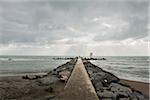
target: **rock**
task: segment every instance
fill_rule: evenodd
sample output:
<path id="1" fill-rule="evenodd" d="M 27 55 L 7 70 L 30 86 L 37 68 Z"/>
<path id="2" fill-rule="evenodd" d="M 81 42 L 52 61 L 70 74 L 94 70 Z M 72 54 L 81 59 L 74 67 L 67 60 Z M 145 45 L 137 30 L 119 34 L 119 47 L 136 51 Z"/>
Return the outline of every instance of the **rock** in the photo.
<path id="1" fill-rule="evenodd" d="M 121 98 L 118 100 L 131 100 L 130 98 Z M 135 100 L 133 98 L 132 100 Z"/>
<path id="2" fill-rule="evenodd" d="M 91 79 L 94 84 L 96 84 L 100 82 L 104 85 L 102 86 L 110 86 L 108 85 L 112 82 L 116 82 L 120 80 L 116 77 L 108 73 L 102 72 L 95 73 L 89 72 L 92 74 L 89 74 Z"/>
<path id="3" fill-rule="evenodd" d="M 112 82 L 118 82 L 120 79 L 112 74 L 108 72 L 107 71 L 104 77 L 103 76 L 104 83 L 109 83 L 110 84 Z M 106 79 L 107 81 L 108 82 L 105 81 Z"/>
<path id="4" fill-rule="evenodd" d="M 36 76 L 34 75 L 28 75 L 29 79 L 32 79 L 30 80 L 35 79 L 36 79 Z"/>
<path id="5" fill-rule="evenodd" d="M 148 97 L 147 97 L 143 95 L 139 92 L 138 91 L 134 91 L 133 94 L 135 95 L 134 99 L 135 97 L 138 98 L 134 100 L 149 100 Z"/>
<path id="6" fill-rule="evenodd" d="M 88 70 L 88 74 L 91 75 L 93 74 L 93 71 L 92 70 Z"/>
<path id="7" fill-rule="evenodd" d="M 59 75 L 61 76 L 65 76 L 69 77 L 70 75 L 70 71 L 65 70 L 65 71 L 60 72 Z"/>
<path id="8" fill-rule="evenodd" d="M 36 75 L 26 75 L 21 77 L 23 78 L 21 79 L 27 79 L 32 80 L 40 78 L 42 78 L 42 76 Z"/>
<path id="9" fill-rule="evenodd" d="M 57 75 L 59 73 L 55 70 L 54 70 L 52 71 L 51 72 L 52 75 Z"/>
<path id="10" fill-rule="evenodd" d="M 22 76 L 22 79 L 29 79 L 28 75 L 24 75 L 26 76 Z"/>
<path id="11" fill-rule="evenodd" d="M 95 84 L 95 88 L 97 91 L 102 90 L 104 89 L 102 89 L 103 85 L 101 82 L 97 82 L 99 83 Z"/>
<path id="12" fill-rule="evenodd" d="M 54 91 L 53 88 L 54 87 L 49 87 L 45 90 L 48 92 L 52 93 Z"/>
<path id="13" fill-rule="evenodd" d="M 60 71 L 59 76 L 60 80 L 66 82 L 68 79 L 70 75 L 70 72 L 66 70 L 61 72 Z"/>
<path id="14" fill-rule="evenodd" d="M 39 86 L 47 86 L 54 85 L 56 81 L 58 81 L 60 80 L 56 77 L 47 77 L 43 78 L 39 80 L 35 81 L 37 82 Z"/>
<path id="15" fill-rule="evenodd" d="M 118 98 L 131 98 L 133 94 L 131 89 L 128 87 L 126 87 L 116 83 L 111 83 L 109 87 L 110 87 L 111 91 L 117 94 L 118 96 Z"/>
<path id="16" fill-rule="evenodd" d="M 67 76 L 61 76 L 60 79 L 61 81 L 66 82 L 67 82 L 68 78 Z"/>
<path id="17" fill-rule="evenodd" d="M 113 98 L 114 97 L 114 93 L 110 92 L 112 91 L 104 90 L 103 92 L 99 92 L 98 90 L 97 95 L 101 98 Z"/>
<path id="18" fill-rule="evenodd" d="M 89 62 L 87 60 L 86 64 L 84 60 L 84 64 L 92 81 L 94 83 L 92 84 L 97 84 L 99 82 L 103 83 L 104 86 L 110 86 L 108 85 L 112 82 L 118 82 L 119 80 L 119 78 L 110 73 L 103 70 L 97 66 L 96 66 Z"/>
<path id="19" fill-rule="evenodd" d="M 51 72 L 51 74 L 57 76 L 59 78 L 63 75 L 61 74 L 66 74 L 62 76 L 66 76 L 69 77 L 74 67 L 76 61 L 75 60 L 74 58 L 73 61 L 72 59 L 69 63 L 68 61 L 67 63 L 60 66 L 55 69 Z"/>

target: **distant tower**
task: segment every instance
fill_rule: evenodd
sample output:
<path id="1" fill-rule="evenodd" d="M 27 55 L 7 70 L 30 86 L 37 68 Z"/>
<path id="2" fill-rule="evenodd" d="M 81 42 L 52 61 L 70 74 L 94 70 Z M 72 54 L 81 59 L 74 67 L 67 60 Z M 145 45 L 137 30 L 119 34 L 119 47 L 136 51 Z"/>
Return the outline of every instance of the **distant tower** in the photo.
<path id="1" fill-rule="evenodd" d="M 93 57 L 93 53 L 91 51 L 90 56 L 91 59 Z"/>

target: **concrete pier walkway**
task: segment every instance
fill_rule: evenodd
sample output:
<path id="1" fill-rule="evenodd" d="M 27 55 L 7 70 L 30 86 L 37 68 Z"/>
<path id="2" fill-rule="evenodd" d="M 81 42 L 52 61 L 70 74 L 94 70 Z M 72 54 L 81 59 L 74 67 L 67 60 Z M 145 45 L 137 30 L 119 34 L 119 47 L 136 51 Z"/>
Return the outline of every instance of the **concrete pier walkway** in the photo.
<path id="1" fill-rule="evenodd" d="M 84 66 L 81 58 L 78 58 L 78 59 L 71 75 L 64 89 L 63 94 L 62 92 L 58 99 L 63 100 L 99 100 L 94 88 L 86 70 Z"/>

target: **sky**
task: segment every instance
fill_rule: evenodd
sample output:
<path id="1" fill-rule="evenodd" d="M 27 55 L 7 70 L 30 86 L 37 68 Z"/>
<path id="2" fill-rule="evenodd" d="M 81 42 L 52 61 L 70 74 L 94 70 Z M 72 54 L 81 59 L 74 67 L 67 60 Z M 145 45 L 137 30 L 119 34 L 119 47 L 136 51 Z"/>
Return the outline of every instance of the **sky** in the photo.
<path id="1" fill-rule="evenodd" d="M 88 56 L 92 51 L 95 56 L 144 56 L 148 55 L 149 37 L 148 33 L 150 29 L 149 18 L 149 12 L 148 10 L 149 4 L 148 0 L 64 0 L 29 0 L 0 0 L 0 55 L 52 55 L 60 56 L 58 55 L 67 56 Z"/>

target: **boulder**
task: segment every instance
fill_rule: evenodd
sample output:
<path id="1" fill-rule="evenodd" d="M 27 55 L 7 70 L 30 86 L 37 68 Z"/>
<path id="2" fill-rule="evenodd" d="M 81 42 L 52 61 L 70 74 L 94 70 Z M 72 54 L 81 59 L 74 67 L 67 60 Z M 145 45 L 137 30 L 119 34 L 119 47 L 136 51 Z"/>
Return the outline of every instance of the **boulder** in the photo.
<path id="1" fill-rule="evenodd" d="M 59 73 L 59 78 L 61 81 L 65 81 L 65 83 L 68 79 L 71 73 L 69 73 L 71 72 L 66 70 Z"/>
<path id="2" fill-rule="evenodd" d="M 37 82 L 39 86 L 50 86 L 54 85 L 56 81 L 58 81 L 60 80 L 56 77 L 52 77 L 48 78 L 50 77 L 47 77 L 40 79 L 35 82 Z"/>
<path id="3" fill-rule="evenodd" d="M 70 71 L 64 70 L 65 71 L 61 71 L 59 74 L 60 76 L 64 76 L 69 77 L 70 75 Z"/>
<path id="4" fill-rule="evenodd" d="M 66 82 L 67 82 L 68 78 L 67 76 L 61 76 L 60 79 L 61 81 Z"/>
<path id="5" fill-rule="evenodd" d="M 102 91 L 104 92 L 98 91 L 97 94 L 100 98 L 113 98 L 114 97 L 114 93 L 110 91 L 106 90 Z"/>
<path id="6" fill-rule="evenodd" d="M 101 82 L 97 82 L 99 83 L 95 84 L 95 88 L 97 91 L 102 90 L 103 90 L 103 84 Z"/>
<path id="7" fill-rule="evenodd" d="M 109 87 L 111 91 L 117 94 L 119 98 L 120 95 L 120 98 L 132 98 L 133 93 L 131 88 L 121 85 L 117 83 L 111 83 Z"/>

